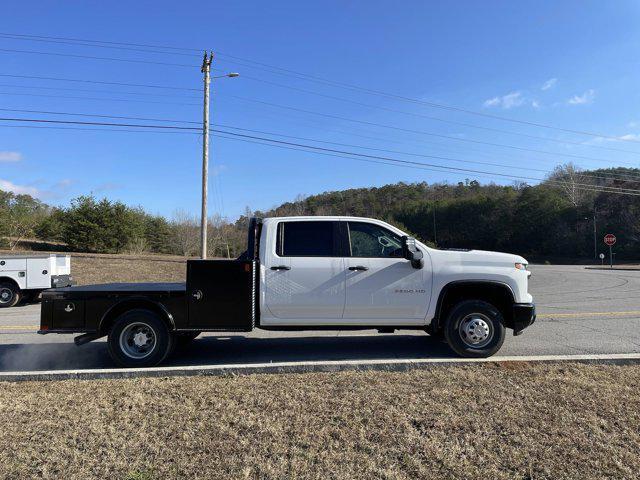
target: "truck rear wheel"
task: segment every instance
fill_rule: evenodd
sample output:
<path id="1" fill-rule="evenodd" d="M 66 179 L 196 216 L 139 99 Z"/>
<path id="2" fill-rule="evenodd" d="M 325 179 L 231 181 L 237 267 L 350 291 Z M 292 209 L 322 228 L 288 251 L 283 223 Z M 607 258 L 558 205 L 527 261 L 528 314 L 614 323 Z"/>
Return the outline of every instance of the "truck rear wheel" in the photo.
<path id="1" fill-rule="evenodd" d="M 117 318 L 108 335 L 108 346 L 109 354 L 117 365 L 125 367 L 146 367 L 155 366 L 163 362 L 173 347 L 173 337 L 170 333 L 165 322 L 154 313 L 148 310 L 136 309 L 124 313 Z"/>
<path id="2" fill-rule="evenodd" d="M 484 358 L 489 357 L 496 353 L 502 346 L 505 336 L 504 318 L 500 311 L 491 304 L 480 300 L 465 300 L 453 307 L 447 319 L 444 329 L 445 338 L 450 347 L 458 354 L 463 357 L 476 358 Z"/>
<path id="3" fill-rule="evenodd" d="M 19 303 L 21 296 L 21 292 L 19 288 L 14 284 L 10 282 L 0 282 L 0 308 L 12 307 Z"/>

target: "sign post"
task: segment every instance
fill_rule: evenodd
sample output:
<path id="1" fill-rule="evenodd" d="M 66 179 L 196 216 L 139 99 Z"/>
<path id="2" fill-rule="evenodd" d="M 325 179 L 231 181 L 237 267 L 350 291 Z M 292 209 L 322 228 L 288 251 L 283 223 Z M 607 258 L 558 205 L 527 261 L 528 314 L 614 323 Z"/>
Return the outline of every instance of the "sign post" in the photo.
<path id="1" fill-rule="evenodd" d="M 612 246 L 616 243 L 617 240 L 615 235 L 611 234 L 606 234 L 604 237 L 604 243 L 609 246 L 610 266 L 611 269 L 613 266 Z"/>
<path id="2" fill-rule="evenodd" d="M 600 252 L 599 257 L 601 260 L 601 266 L 603 266 L 604 262 L 605 255 L 603 254 L 605 253 L 601 253 Z"/>

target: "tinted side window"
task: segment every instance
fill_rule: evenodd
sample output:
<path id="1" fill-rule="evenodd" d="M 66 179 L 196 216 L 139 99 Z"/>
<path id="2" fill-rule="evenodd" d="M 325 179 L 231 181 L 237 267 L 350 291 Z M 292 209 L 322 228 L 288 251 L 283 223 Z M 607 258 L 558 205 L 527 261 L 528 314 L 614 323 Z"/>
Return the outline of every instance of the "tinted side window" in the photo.
<path id="1" fill-rule="evenodd" d="M 351 257 L 397 258 L 402 257 L 402 242 L 399 236 L 384 228 L 374 224 L 355 222 L 348 222 L 351 253 Z"/>
<path id="2" fill-rule="evenodd" d="M 320 256 L 330 257 L 335 256 L 336 249 L 334 247 L 335 238 L 334 234 L 335 222 L 325 221 L 298 221 L 294 222 L 282 222 L 278 224 L 278 234 L 276 247 L 276 251 L 279 256 L 311 256 L 315 257 Z"/>

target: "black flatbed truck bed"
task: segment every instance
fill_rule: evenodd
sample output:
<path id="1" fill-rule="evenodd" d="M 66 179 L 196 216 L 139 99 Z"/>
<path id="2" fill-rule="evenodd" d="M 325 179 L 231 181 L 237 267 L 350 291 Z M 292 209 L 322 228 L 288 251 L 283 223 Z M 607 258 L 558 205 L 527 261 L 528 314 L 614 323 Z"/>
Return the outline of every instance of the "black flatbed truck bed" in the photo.
<path id="1" fill-rule="evenodd" d="M 255 262 L 244 260 L 189 260 L 187 264 L 187 283 L 117 283 L 54 289 L 42 293 L 41 327 L 38 333 L 73 333 L 88 334 L 87 339 L 93 339 L 107 334 L 116 318 L 124 312 L 136 308 L 149 310 L 160 316 L 172 331 L 251 331 L 256 325 L 256 296 Z"/>

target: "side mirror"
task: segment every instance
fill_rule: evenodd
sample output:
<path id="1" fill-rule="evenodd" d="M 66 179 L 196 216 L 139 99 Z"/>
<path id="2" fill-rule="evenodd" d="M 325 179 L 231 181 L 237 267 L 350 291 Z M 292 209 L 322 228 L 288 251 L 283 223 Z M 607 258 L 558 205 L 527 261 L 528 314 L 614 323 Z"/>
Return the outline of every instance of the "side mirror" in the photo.
<path id="1" fill-rule="evenodd" d="M 403 258 L 409 260 L 414 268 L 419 269 L 423 267 L 423 252 L 418 249 L 416 245 L 416 241 L 414 237 L 403 236 L 402 240 Z"/>

